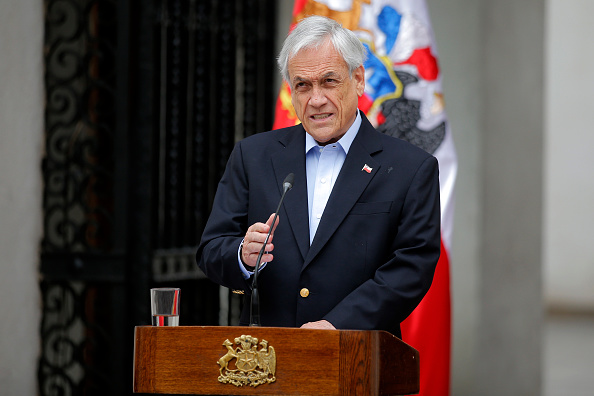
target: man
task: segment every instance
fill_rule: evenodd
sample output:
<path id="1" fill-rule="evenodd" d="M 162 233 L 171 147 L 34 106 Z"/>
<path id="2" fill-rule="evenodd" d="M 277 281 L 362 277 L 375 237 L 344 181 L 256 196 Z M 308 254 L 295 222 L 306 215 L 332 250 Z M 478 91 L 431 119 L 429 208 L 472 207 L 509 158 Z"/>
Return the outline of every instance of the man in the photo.
<path id="1" fill-rule="evenodd" d="M 286 196 L 262 260 L 265 264 L 258 273 L 262 325 L 330 329 L 382 329 L 400 336 L 400 324 L 415 308 L 430 287 L 440 250 L 440 218 L 438 166 L 435 158 L 410 144 L 377 132 L 357 108 L 358 99 L 363 93 L 365 85 L 365 49 L 355 35 L 331 19 L 315 16 L 302 20 L 286 39 L 278 60 L 282 75 L 291 88 L 292 103 L 302 124 L 252 136 L 238 143 L 234 149 L 218 188 L 212 211 L 197 252 L 198 265 L 211 280 L 233 289 L 244 290 L 246 297 L 240 323 L 249 324 L 250 280 L 259 252 L 272 225 L 274 211 L 282 193 L 284 179 L 290 172 L 295 174 L 294 187 Z"/>

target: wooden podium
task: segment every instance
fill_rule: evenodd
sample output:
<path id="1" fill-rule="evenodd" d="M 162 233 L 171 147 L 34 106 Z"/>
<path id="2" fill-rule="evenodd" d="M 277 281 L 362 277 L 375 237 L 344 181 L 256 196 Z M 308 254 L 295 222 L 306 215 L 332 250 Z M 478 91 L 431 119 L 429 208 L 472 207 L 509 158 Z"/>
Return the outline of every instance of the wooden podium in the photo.
<path id="1" fill-rule="evenodd" d="M 382 331 L 330 330 L 309 330 L 293 328 L 255 327 L 200 327 L 196 326 L 164 327 L 140 326 L 135 328 L 134 373 L 134 393 L 205 395 L 403 395 L 419 393 L 419 356 L 416 350 L 389 333 Z"/>

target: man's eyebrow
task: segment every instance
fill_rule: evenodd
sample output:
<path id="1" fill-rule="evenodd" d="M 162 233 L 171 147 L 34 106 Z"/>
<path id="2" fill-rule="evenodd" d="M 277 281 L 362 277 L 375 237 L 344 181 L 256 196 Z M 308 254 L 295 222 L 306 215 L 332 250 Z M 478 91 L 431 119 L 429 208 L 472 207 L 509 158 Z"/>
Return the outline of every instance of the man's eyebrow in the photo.
<path id="1" fill-rule="evenodd" d="M 334 72 L 335 71 L 331 71 L 327 73 L 322 76 L 322 79 L 326 79 L 326 78 L 338 76 L 338 73 Z"/>
<path id="2" fill-rule="evenodd" d="M 323 80 L 332 77 L 339 77 L 339 75 L 338 73 L 334 71 L 330 71 L 320 77 L 320 80 Z M 300 82 L 306 82 L 310 81 L 309 79 L 300 77 L 301 76 L 295 76 L 292 80 L 293 83 Z"/>

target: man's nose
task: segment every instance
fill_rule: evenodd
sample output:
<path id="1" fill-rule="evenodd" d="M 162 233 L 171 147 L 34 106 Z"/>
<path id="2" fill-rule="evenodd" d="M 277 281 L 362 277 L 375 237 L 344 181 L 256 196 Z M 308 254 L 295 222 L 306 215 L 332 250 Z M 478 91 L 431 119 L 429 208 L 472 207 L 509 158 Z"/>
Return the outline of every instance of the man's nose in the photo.
<path id="1" fill-rule="evenodd" d="M 314 106 L 318 107 L 326 103 L 327 99 L 325 93 L 325 92 L 322 88 L 315 86 L 314 86 L 312 90 L 312 94 L 310 99 L 310 103 Z"/>

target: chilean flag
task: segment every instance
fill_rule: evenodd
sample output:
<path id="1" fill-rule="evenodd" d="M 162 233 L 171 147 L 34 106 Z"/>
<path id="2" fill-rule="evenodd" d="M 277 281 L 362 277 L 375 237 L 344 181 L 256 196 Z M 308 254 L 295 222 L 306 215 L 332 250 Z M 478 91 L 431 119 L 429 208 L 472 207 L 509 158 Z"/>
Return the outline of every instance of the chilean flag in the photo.
<path id="1" fill-rule="evenodd" d="M 450 394 L 451 315 L 449 258 L 453 224 L 454 186 L 457 169 L 457 158 L 448 120 L 445 112 L 440 74 L 434 37 L 425 0 L 295 0 L 293 12 L 293 25 L 304 17 L 315 14 L 325 16 L 336 20 L 356 34 L 368 50 L 368 58 L 365 64 L 366 74 L 366 93 L 359 99 L 359 107 L 379 131 L 412 142 L 432 154 L 439 160 L 442 234 L 441 254 L 430 290 L 420 304 L 402 324 L 403 340 L 418 350 L 420 354 L 420 394 L 426 396 L 442 396 Z M 283 83 L 277 100 L 274 129 L 294 125 L 299 122 L 292 106 L 289 87 Z"/>

